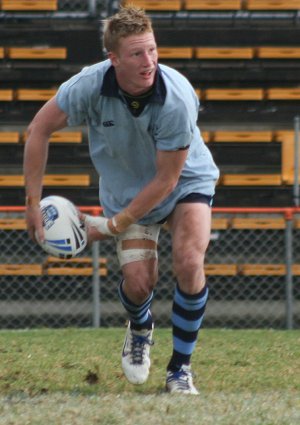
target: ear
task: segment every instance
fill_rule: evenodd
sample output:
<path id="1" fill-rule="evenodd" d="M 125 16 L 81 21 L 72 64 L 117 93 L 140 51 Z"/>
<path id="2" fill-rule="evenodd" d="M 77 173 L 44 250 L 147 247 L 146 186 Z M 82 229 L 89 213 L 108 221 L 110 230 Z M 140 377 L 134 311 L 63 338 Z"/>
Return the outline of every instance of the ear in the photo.
<path id="1" fill-rule="evenodd" d="M 112 65 L 116 67 L 117 65 L 118 67 L 119 61 L 117 54 L 111 51 L 109 52 L 108 53 L 108 57 L 111 61 Z"/>

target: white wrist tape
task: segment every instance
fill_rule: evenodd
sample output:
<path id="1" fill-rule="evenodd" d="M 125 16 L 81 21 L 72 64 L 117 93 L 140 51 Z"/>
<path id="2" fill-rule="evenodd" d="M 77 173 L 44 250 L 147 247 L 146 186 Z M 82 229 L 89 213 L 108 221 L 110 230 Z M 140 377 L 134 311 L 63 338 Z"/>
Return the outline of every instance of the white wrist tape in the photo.
<path id="1" fill-rule="evenodd" d="M 88 215 L 86 215 L 84 220 L 87 226 L 93 227 L 97 229 L 96 230 L 103 234 L 111 236 L 115 236 L 114 235 L 111 231 L 108 226 L 108 219 L 103 217 L 95 217 Z"/>

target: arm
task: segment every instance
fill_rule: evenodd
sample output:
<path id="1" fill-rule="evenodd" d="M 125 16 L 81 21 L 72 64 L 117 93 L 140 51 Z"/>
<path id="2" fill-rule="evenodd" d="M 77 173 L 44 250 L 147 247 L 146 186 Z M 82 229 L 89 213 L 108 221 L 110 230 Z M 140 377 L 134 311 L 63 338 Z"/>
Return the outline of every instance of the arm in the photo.
<path id="1" fill-rule="evenodd" d="M 156 159 L 156 174 L 152 181 L 136 196 L 128 206 L 127 208 L 130 213 L 137 220 L 141 218 L 167 197 L 174 189 L 177 184 L 178 180 L 187 157 L 188 149 L 183 150 L 171 151 L 158 151 Z"/>
<path id="2" fill-rule="evenodd" d="M 55 98 L 51 98 L 38 112 L 33 119 L 28 128 L 28 135 L 25 146 L 24 155 L 24 171 L 26 198 L 26 220 L 29 234 L 32 239 L 35 239 L 35 230 L 37 231 L 39 239 L 43 241 L 43 236 L 42 221 L 39 207 L 39 203 L 42 193 L 42 182 L 48 155 L 48 141 L 51 134 L 55 131 L 67 126 L 67 116 L 56 104 Z"/>
<path id="3" fill-rule="evenodd" d="M 188 149 L 184 150 L 170 151 L 158 151 L 156 159 L 156 173 L 153 179 L 145 187 L 130 203 L 128 207 L 109 220 L 104 218 L 96 218 L 85 216 L 86 223 L 90 226 L 95 228 L 101 234 L 106 234 L 115 235 L 124 231 L 130 225 L 136 222 L 150 211 L 163 200 L 172 192 L 176 185 L 187 157 Z M 95 232 L 94 239 L 97 239 Z"/>

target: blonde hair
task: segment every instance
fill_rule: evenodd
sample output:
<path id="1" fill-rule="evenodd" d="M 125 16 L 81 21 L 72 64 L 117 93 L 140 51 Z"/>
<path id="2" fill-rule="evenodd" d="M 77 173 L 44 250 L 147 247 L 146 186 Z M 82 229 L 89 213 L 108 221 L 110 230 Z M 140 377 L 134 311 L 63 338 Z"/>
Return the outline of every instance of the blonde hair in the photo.
<path id="1" fill-rule="evenodd" d="M 119 40 L 121 38 L 125 38 L 131 35 L 143 34 L 147 32 L 153 32 L 151 20 L 146 14 L 143 9 L 128 5 L 130 6 L 120 8 L 119 12 L 104 21 L 103 38 L 103 45 L 106 50 L 115 52 L 118 48 Z"/>

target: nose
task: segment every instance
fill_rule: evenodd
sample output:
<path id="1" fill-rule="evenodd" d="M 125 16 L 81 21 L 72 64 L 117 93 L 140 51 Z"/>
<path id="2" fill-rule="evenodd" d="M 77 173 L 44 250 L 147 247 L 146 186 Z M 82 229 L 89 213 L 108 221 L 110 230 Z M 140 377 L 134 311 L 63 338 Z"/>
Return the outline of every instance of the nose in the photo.
<path id="1" fill-rule="evenodd" d="M 143 56 L 143 63 L 144 67 L 146 67 L 152 64 L 152 57 L 149 53 L 145 52 Z"/>

